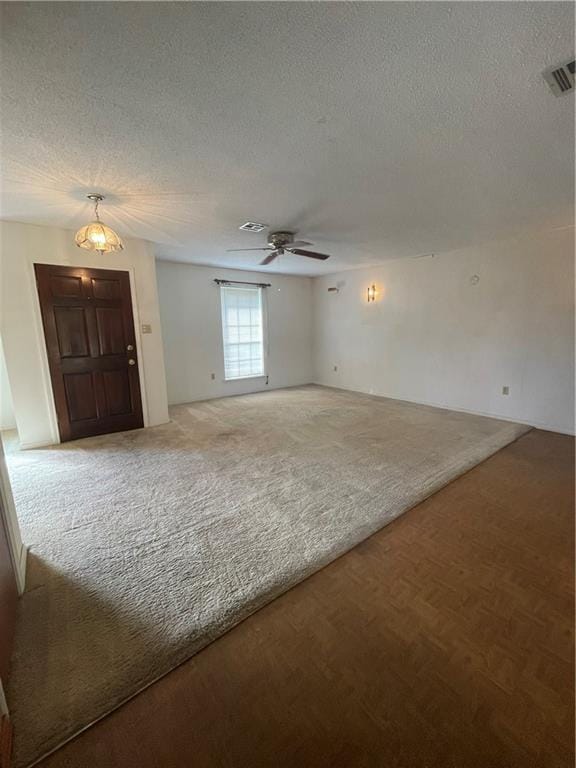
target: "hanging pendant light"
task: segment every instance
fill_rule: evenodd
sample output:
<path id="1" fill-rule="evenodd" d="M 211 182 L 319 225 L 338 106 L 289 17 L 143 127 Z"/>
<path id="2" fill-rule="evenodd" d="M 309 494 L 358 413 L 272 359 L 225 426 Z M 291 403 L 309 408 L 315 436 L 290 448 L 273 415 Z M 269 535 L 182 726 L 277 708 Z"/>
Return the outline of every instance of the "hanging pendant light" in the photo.
<path id="1" fill-rule="evenodd" d="M 95 250 L 102 254 L 107 252 L 123 250 L 124 246 L 119 236 L 109 227 L 100 220 L 98 208 L 100 203 L 105 197 L 99 194 L 88 194 L 88 199 L 94 202 L 95 208 L 95 220 L 79 229 L 75 236 L 75 241 L 77 246 L 89 250 Z"/>

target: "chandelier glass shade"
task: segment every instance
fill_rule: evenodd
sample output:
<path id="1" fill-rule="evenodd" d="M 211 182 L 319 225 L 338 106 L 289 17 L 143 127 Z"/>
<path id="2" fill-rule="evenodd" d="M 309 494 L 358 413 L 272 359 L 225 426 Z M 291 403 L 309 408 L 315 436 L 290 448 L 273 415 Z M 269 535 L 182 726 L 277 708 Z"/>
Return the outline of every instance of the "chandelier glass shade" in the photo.
<path id="1" fill-rule="evenodd" d="M 75 241 L 77 246 L 85 249 L 98 251 L 101 254 L 108 252 L 123 250 L 124 247 L 121 239 L 117 233 L 101 221 L 99 215 L 98 208 L 100 201 L 104 199 L 102 195 L 91 194 L 87 197 L 95 203 L 95 220 L 80 228 L 75 235 Z"/>

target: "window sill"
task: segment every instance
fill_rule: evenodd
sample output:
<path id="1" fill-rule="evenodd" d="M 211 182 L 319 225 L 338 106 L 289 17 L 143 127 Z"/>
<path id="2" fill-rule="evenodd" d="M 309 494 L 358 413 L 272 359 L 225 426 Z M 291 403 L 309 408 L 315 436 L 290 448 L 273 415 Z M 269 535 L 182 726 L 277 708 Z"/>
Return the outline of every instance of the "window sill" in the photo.
<path id="1" fill-rule="evenodd" d="M 240 381 L 252 379 L 264 379 L 268 377 L 265 373 L 260 375 L 251 375 L 235 377 L 225 378 L 224 381 L 225 383 L 228 382 Z"/>

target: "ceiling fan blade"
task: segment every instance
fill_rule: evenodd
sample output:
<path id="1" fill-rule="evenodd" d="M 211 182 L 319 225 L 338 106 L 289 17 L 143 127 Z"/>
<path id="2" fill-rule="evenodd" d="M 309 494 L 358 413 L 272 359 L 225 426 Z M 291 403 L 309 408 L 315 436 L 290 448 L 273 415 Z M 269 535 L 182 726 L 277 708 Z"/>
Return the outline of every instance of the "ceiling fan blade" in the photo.
<path id="1" fill-rule="evenodd" d="M 325 260 L 331 257 L 328 255 L 301 249 L 288 247 L 287 250 L 297 255 L 300 255 L 320 260 Z"/>
<path id="2" fill-rule="evenodd" d="M 253 248 L 231 249 L 227 249 L 226 252 L 233 252 L 248 251 L 269 250 L 274 250 L 273 248 L 267 247 L 261 247 L 259 248 Z"/>
<path id="3" fill-rule="evenodd" d="M 309 246 L 314 244 L 310 242 L 298 240 L 299 241 L 294 241 L 287 244 L 287 247 L 291 248 L 295 248 Z"/>
<path id="4" fill-rule="evenodd" d="M 272 253 L 267 256 L 266 256 L 264 260 L 260 262 L 260 265 L 266 265 L 270 263 L 275 259 L 276 259 L 279 254 L 280 253 L 276 250 L 275 249 Z"/>

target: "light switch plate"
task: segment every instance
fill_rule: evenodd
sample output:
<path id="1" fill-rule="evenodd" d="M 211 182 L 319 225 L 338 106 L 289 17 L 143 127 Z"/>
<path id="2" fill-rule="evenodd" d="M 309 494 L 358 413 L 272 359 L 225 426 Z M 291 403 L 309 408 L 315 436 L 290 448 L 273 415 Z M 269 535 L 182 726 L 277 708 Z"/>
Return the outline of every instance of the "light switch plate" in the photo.
<path id="1" fill-rule="evenodd" d="M 152 328 L 150 324 L 142 324 L 141 327 L 141 332 L 144 334 L 148 334 L 152 333 Z"/>

